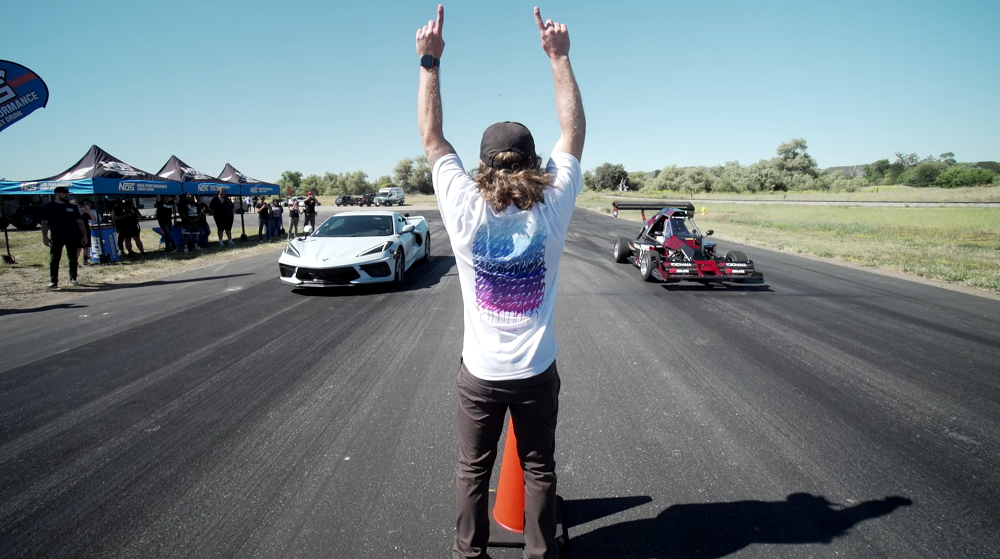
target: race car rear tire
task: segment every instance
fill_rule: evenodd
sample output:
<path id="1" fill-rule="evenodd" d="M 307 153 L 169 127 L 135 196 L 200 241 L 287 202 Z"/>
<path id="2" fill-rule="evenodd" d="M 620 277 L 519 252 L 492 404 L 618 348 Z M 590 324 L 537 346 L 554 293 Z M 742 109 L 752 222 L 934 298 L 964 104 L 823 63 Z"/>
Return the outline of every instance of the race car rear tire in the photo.
<path id="1" fill-rule="evenodd" d="M 620 263 L 627 263 L 628 259 L 631 254 L 627 239 L 623 237 L 618 237 L 615 244 L 613 254 L 615 262 Z"/>
<path id="2" fill-rule="evenodd" d="M 429 261 L 431 256 L 430 252 L 431 248 L 431 236 L 428 230 L 423 241 L 424 254 L 421 260 L 425 263 Z"/>
<path id="3" fill-rule="evenodd" d="M 745 262 L 749 260 L 746 254 L 741 251 L 728 251 L 725 257 L 726 261 L 733 262 Z"/>
<path id="4" fill-rule="evenodd" d="M 643 281 L 648 282 L 656 281 L 653 275 L 656 265 L 656 263 L 653 259 L 652 253 L 646 251 L 642 256 L 639 263 L 640 275 Z"/>

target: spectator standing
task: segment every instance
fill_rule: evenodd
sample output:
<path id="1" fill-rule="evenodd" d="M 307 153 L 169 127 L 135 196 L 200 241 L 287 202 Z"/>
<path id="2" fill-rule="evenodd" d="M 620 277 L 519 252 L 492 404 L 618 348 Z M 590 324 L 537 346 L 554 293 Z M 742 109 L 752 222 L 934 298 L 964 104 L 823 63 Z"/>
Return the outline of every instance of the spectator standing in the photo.
<path id="1" fill-rule="evenodd" d="M 482 137 L 477 175 L 472 179 L 443 133 L 439 67 L 443 48 L 443 7 L 438 5 L 437 18 L 416 32 L 416 48 L 419 57 L 418 125 L 441 215 L 454 251 L 463 300 L 464 342 L 457 380 L 459 461 L 456 483 L 457 522 L 454 558 L 484 558 L 489 537 L 488 487 L 506 412 L 510 411 L 517 440 L 517 453 L 524 471 L 524 559 L 555 559 L 559 554 L 556 544 L 556 476 L 554 455 L 560 381 L 556 365 L 557 347 L 554 330 L 554 314 L 559 266 L 576 197 L 582 188 L 581 158 L 586 127 L 581 98 L 569 60 L 570 41 L 566 25 L 542 19 L 537 6 L 533 16 L 553 74 L 558 120 L 562 133 L 543 169 L 529 130 L 516 122 L 499 122 L 487 128 Z"/>
<path id="2" fill-rule="evenodd" d="M 114 207 L 112 211 L 112 217 L 116 225 L 119 237 L 118 242 L 120 254 L 124 254 L 127 247 L 129 257 L 136 256 L 132 246 L 134 241 L 140 252 L 140 256 L 145 256 L 144 249 L 140 236 L 139 214 L 138 210 L 130 200 L 115 199 L 114 203 Z"/>
<path id="3" fill-rule="evenodd" d="M 259 221 L 258 234 L 258 242 L 270 241 L 270 236 L 271 225 L 270 218 L 270 206 L 267 202 L 266 197 L 262 197 L 255 206 L 258 216 Z"/>
<path id="4" fill-rule="evenodd" d="M 200 209 L 196 200 L 189 194 L 182 194 L 178 203 L 177 209 L 181 222 L 185 244 L 183 250 L 184 254 L 189 252 L 189 247 L 199 251 L 203 249 L 198 244 L 198 238 L 201 232 L 200 221 Z"/>
<path id="5" fill-rule="evenodd" d="M 50 251 L 50 281 L 47 287 L 51 289 L 58 289 L 58 270 L 62 252 L 64 248 L 69 262 L 69 275 L 71 285 L 78 286 L 77 275 L 78 270 L 77 249 L 84 243 L 85 229 L 82 217 L 77 207 L 69 202 L 69 191 L 67 187 L 55 187 L 53 194 L 54 200 L 43 205 L 41 212 L 41 228 L 44 246 L 49 247 Z"/>
<path id="6" fill-rule="evenodd" d="M 219 246 L 224 247 L 223 232 L 228 236 L 228 243 L 230 247 L 236 246 L 232 239 L 231 229 L 233 225 L 235 207 L 224 188 L 219 188 L 216 195 L 209 204 L 209 209 L 213 216 L 216 224 L 219 238 Z"/>
<path id="7" fill-rule="evenodd" d="M 201 196 L 195 196 L 195 201 L 198 207 L 199 213 L 199 235 L 197 240 L 197 244 L 203 247 L 207 246 L 211 232 L 207 219 L 211 213 L 208 206 L 205 202 L 205 198 Z M 204 238 L 204 242 L 202 242 L 202 238 Z"/>
<path id="8" fill-rule="evenodd" d="M 303 201 L 304 209 L 304 227 L 310 226 L 315 230 L 316 208 L 318 202 L 314 196 L 312 191 L 308 191 L 306 200 Z"/>
<path id="9" fill-rule="evenodd" d="M 84 224 L 85 230 L 84 244 L 77 251 L 79 259 L 81 252 L 83 257 L 82 264 L 87 265 L 91 263 L 90 253 L 90 249 L 92 245 L 91 227 L 98 224 L 98 219 L 96 213 L 91 206 L 91 201 L 85 198 L 80 204 L 80 211 L 82 220 Z"/>
<path id="10" fill-rule="evenodd" d="M 282 213 L 283 215 L 283 209 L 280 203 L 279 197 L 275 197 L 272 201 L 270 211 L 272 232 L 270 237 L 275 238 L 280 235 L 283 224 Z"/>
<path id="11" fill-rule="evenodd" d="M 176 244 L 173 235 L 173 216 L 175 205 L 173 196 L 161 195 L 157 195 L 155 203 L 156 217 L 164 238 L 165 252 L 171 253 L 176 251 Z"/>
<path id="12" fill-rule="evenodd" d="M 293 197 L 288 197 L 288 205 L 290 224 L 288 230 L 287 238 L 290 239 L 298 235 L 298 226 L 300 210 L 298 200 Z"/>

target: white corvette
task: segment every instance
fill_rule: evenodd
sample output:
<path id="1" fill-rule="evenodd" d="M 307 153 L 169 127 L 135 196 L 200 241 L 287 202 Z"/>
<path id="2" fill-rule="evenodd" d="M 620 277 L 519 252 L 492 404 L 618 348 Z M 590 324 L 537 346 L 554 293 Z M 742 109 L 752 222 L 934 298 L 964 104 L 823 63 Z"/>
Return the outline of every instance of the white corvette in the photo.
<path id="1" fill-rule="evenodd" d="M 406 272 L 415 262 L 429 260 L 431 239 L 426 220 L 423 216 L 409 217 L 390 211 L 341 212 L 326 220 L 313 231 L 306 231 L 306 235 L 290 241 L 278 261 L 281 282 L 297 287 L 329 287 L 392 282 L 401 283 Z"/>

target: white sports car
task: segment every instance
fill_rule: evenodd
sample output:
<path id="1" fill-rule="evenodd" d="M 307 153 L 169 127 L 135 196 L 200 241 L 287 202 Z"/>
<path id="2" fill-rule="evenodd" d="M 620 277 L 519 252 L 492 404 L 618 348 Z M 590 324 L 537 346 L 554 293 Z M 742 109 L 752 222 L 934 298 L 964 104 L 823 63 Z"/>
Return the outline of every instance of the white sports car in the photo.
<path id="1" fill-rule="evenodd" d="M 415 262 L 429 260 L 431 239 L 426 220 L 423 216 L 410 217 L 391 211 L 340 212 L 326 220 L 314 230 L 289 242 L 278 261 L 281 282 L 297 287 L 329 287 L 392 282 L 401 283 L 406 272 Z"/>

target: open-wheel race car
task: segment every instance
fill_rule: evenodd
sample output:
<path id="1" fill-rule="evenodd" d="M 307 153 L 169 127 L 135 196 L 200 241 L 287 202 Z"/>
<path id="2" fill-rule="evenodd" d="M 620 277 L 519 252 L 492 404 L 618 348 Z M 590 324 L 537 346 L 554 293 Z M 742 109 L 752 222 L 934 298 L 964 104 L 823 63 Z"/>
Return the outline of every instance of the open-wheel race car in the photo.
<path id="1" fill-rule="evenodd" d="M 613 253 L 616 263 L 632 263 L 639 268 L 641 278 L 645 281 L 677 282 L 681 280 L 699 282 L 709 285 L 719 282 L 748 283 L 763 283 L 763 275 L 755 270 L 753 261 L 740 251 L 729 251 L 723 256 L 716 254 L 716 243 L 704 239 L 714 233 L 710 229 L 703 235 L 692 220 L 696 208 L 689 202 L 664 201 L 653 204 L 649 202 L 614 202 L 613 207 L 616 218 L 619 210 L 642 210 L 643 228 L 635 239 L 617 237 Z M 646 219 L 646 210 L 659 210 L 653 217 Z"/>

